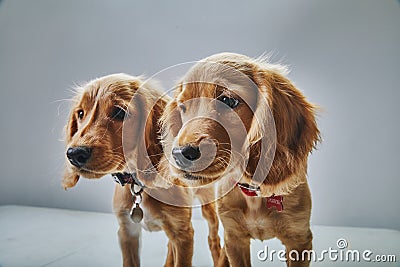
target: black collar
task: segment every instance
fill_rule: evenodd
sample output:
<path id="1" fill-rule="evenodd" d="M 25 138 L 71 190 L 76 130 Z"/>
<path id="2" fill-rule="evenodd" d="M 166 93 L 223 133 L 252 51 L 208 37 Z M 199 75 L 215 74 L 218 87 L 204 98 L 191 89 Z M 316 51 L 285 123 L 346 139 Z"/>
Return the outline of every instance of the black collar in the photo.
<path id="1" fill-rule="evenodd" d="M 127 184 L 135 184 L 143 188 L 145 187 L 142 182 L 139 181 L 137 177 L 136 172 L 132 173 L 115 173 L 111 174 L 115 182 L 123 186 Z"/>

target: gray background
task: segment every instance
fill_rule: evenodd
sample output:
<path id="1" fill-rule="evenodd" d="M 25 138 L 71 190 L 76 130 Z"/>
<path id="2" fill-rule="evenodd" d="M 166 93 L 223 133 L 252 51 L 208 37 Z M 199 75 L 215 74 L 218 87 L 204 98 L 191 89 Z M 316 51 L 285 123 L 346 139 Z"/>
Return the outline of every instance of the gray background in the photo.
<path id="1" fill-rule="evenodd" d="M 325 108 L 318 119 L 324 141 L 310 158 L 309 179 L 314 203 L 312 224 L 380 227 L 400 229 L 399 158 L 399 124 L 400 30 L 399 1 L 158 1 L 41 1 L 4 0 L 0 4 L 0 118 L 1 122 L 0 155 L 0 204 L 18 204 L 110 212 L 113 184 L 110 177 L 95 181 L 81 180 L 77 187 L 66 192 L 61 189 L 60 182 L 64 159 L 63 136 L 62 132 L 69 106 L 68 101 L 58 101 L 72 97 L 69 90 L 74 84 L 110 73 L 119 72 L 150 75 L 164 68 L 178 63 L 200 59 L 214 53 L 228 51 L 257 56 L 265 52 L 274 52 L 274 59 L 290 65 L 292 71 L 289 77 L 302 89 L 309 99 Z"/>

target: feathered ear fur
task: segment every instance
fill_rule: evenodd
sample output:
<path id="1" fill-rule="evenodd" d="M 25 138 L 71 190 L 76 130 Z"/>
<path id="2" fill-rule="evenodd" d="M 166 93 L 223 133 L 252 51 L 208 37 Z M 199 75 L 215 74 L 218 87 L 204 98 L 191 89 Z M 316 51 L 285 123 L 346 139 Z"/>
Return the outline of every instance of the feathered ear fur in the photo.
<path id="1" fill-rule="evenodd" d="M 75 186 L 79 180 L 79 175 L 72 171 L 70 167 L 66 166 L 64 170 L 64 173 L 62 181 L 62 185 L 65 190 L 67 190 L 67 189 Z"/>
<path id="2" fill-rule="evenodd" d="M 72 138 L 78 130 L 78 128 L 75 111 L 73 108 L 69 116 L 69 118 L 67 124 L 65 128 L 66 134 L 65 139 L 66 143 L 69 143 L 72 139 Z M 64 189 L 70 188 L 75 186 L 79 179 L 79 175 L 78 175 L 72 171 L 70 166 L 66 165 L 64 169 L 64 173 L 62 181 L 62 185 Z"/>
<path id="3" fill-rule="evenodd" d="M 163 187 L 165 188 L 169 186 L 164 180 L 163 178 L 158 175 L 160 172 L 157 167 L 163 155 L 163 151 L 160 138 L 161 128 L 159 121 L 162 115 L 167 102 L 167 96 L 162 96 L 154 92 L 147 91 L 145 92 L 150 94 L 148 96 L 136 95 L 138 107 L 140 106 L 141 111 L 139 116 L 147 116 L 139 119 L 143 122 L 139 124 L 141 134 L 138 139 L 137 164 L 138 173 L 137 174 L 140 180 L 144 182 L 149 187 Z"/>
<path id="4" fill-rule="evenodd" d="M 66 141 L 67 143 L 71 141 L 72 137 L 74 136 L 78 129 L 76 117 L 75 111 L 73 110 L 72 109 L 70 116 L 69 114 L 69 119 L 67 124 L 66 127 Z"/>
<path id="5" fill-rule="evenodd" d="M 307 101 L 300 91 L 286 78 L 277 72 L 265 70 L 258 73 L 254 80 L 259 87 L 259 98 L 265 97 L 266 101 L 257 106 L 254 117 L 258 119 L 253 121 L 249 133 L 249 140 L 251 145 L 250 152 L 250 159 L 256 159 L 249 161 L 247 172 L 249 173 L 259 181 L 265 178 L 262 188 L 262 193 L 265 195 L 288 193 L 299 184 L 305 181 L 306 177 L 307 161 L 308 155 L 312 150 L 320 139 L 320 134 L 315 119 L 316 107 Z M 271 154 L 267 152 L 261 155 L 262 142 L 271 142 L 263 138 L 271 125 L 268 121 L 269 112 L 268 107 L 264 106 L 267 101 L 271 110 L 275 124 L 276 134 L 276 149 L 272 164 L 268 172 L 267 162 L 271 162 Z"/>
<path id="6" fill-rule="evenodd" d="M 157 166 L 160 160 L 162 152 L 163 152 L 160 138 L 160 134 L 161 130 L 160 129 L 159 120 L 161 117 L 166 103 L 164 99 L 159 99 L 150 112 L 148 118 L 146 122 L 144 135 L 147 152 L 153 166 Z"/>
<path id="7" fill-rule="evenodd" d="M 161 126 L 162 138 L 163 142 L 166 142 L 168 140 L 172 142 L 172 138 L 177 136 L 178 133 L 182 126 L 182 122 L 179 110 L 178 109 L 176 100 L 174 99 L 167 104 L 161 118 L 160 122 Z"/>
<path id="8" fill-rule="evenodd" d="M 254 111 L 253 119 L 249 130 L 247 136 L 248 142 L 250 146 L 255 144 L 259 141 L 264 138 L 268 135 L 274 135 L 274 124 L 267 91 L 266 86 L 261 84 L 258 88 L 258 93 L 256 107 Z"/>
<path id="9" fill-rule="evenodd" d="M 182 122 L 179 110 L 177 104 L 176 98 L 182 90 L 182 83 L 177 88 L 174 94 L 174 98 L 168 102 L 161 117 L 160 121 L 162 137 L 162 142 L 164 143 L 168 142 L 171 143 L 174 137 L 176 137 L 179 131 L 182 127 Z"/>

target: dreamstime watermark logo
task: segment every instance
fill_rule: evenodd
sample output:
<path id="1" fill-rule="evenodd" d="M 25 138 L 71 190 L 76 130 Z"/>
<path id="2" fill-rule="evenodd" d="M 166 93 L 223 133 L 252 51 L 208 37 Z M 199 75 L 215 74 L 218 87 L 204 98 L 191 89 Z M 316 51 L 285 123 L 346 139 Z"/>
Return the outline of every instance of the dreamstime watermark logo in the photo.
<path id="1" fill-rule="evenodd" d="M 396 255 L 391 255 L 375 254 L 369 249 L 364 250 L 348 249 L 348 244 L 347 240 L 343 238 L 339 238 L 336 242 L 336 247 L 330 247 L 319 252 L 312 250 L 305 250 L 300 252 L 296 250 L 291 250 L 287 254 L 285 250 L 270 250 L 266 245 L 264 249 L 257 252 L 257 256 L 258 260 L 263 261 L 268 261 L 272 262 L 277 261 L 275 260 L 284 262 L 288 260 L 295 261 L 301 261 L 322 262 L 326 261 L 339 262 L 397 262 Z"/>

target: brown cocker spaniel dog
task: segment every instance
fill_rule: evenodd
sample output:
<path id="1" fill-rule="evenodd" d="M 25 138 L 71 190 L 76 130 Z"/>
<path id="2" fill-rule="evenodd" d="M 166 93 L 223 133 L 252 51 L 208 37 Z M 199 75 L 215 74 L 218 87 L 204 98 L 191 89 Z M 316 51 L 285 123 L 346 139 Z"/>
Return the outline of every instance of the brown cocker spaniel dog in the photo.
<path id="1" fill-rule="evenodd" d="M 94 80 L 79 88 L 73 106 L 66 129 L 67 153 L 67 160 L 63 182 L 64 189 L 75 186 L 80 176 L 88 178 L 99 178 L 111 173 L 118 177 L 125 177 L 126 174 L 135 173 L 139 181 L 146 186 L 142 195 L 142 201 L 140 205 L 143 210 L 144 216 L 142 223 L 135 223 L 131 221 L 130 214 L 135 199 L 131 193 L 131 185 L 122 186 L 116 183 L 113 201 L 114 211 L 118 219 L 120 227 L 118 233 L 123 259 L 123 267 L 140 266 L 139 247 L 141 226 L 150 231 L 164 230 L 169 239 L 168 248 L 168 254 L 165 266 L 191 266 L 193 251 L 193 230 L 191 222 L 191 203 L 193 196 L 190 191 L 180 188 L 171 191 L 161 177 L 169 175 L 167 161 L 162 159 L 163 155 L 162 147 L 159 141 L 159 128 L 158 121 L 169 98 L 149 82 L 143 83 L 140 77 L 134 77 L 124 74 L 113 74 Z M 214 262 L 218 260 L 220 251 L 218 232 L 218 221 L 213 202 L 202 206 L 202 213 L 207 220 L 210 228 L 209 241 Z M 172 199 L 181 198 L 185 207 L 170 205 L 160 201 L 152 197 L 153 193 L 158 196 Z M 194 196 L 202 198 L 202 194 Z"/>
<path id="2" fill-rule="evenodd" d="M 320 135 L 315 118 L 316 107 L 308 102 L 303 95 L 285 76 L 285 68 L 268 63 L 262 59 L 255 60 L 243 55 L 228 53 L 222 53 L 204 59 L 191 68 L 179 84 L 173 101 L 168 104 L 163 115 L 163 126 L 166 157 L 174 158 L 175 163 L 170 166 L 171 174 L 190 186 L 202 186 L 217 183 L 219 189 L 218 214 L 223 224 L 225 244 L 218 265 L 240 267 L 250 266 L 250 238 L 264 240 L 276 237 L 282 241 L 288 252 L 293 250 L 299 253 L 312 248 L 312 234 L 310 230 L 311 197 L 306 177 L 308 156 L 320 139 Z M 309 266 L 308 259 L 287 258 L 287 266 Z"/>

